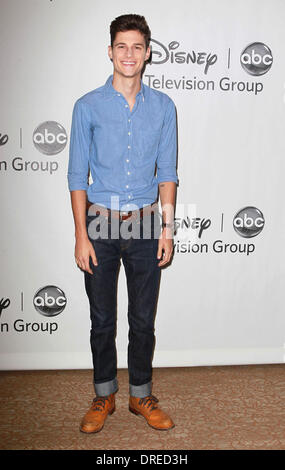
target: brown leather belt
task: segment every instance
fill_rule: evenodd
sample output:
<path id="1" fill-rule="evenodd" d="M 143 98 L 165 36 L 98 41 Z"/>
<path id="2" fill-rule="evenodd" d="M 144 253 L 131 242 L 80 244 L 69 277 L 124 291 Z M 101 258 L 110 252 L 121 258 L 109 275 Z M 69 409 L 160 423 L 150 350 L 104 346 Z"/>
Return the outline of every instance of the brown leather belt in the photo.
<path id="1" fill-rule="evenodd" d="M 142 218 L 146 215 L 148 215 L 152 212 L 158 212 L 158 205 L 157 201 L 149 205 L 139 209 L 132 211 L 123 211 L 115 210 L 102 206 L 92 203 L 87 200 L 86 202 L 86 206 L 88 214 L 92 216 L 98 215 L 102 215 L 108 217 L 113 217 L 118 218 L 121 220 L 125 220 L 131 218 L 129 217 L 138 218 L 136 217 Z M 92 206 L 91 210 L 88 209 Z"/>

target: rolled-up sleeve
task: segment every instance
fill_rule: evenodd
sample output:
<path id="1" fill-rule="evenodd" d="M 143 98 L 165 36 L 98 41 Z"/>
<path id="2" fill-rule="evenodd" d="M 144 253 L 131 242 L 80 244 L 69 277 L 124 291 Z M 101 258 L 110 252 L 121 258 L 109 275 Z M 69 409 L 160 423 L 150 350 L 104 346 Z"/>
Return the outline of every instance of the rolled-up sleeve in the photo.
<path id="1" fill-rule="evenodd" d="M 157 183 L 163 182 L 172 181 L 178 183 L 178 179 L 176 169 L 177 147 L 177 137 L 176 114 L 174 102 L 170 99 L 169 100 L 164 119 L 160 141 L 159 145 L 157 161 Z"/>
<path id="2" fill-rule="evenodd" d="M 90 111 L 85 103 L 80 100 L 77 100 L 74 105 L 72 117 L 71 131 L 70 135 L 69 158 L 68 171 L 67 175 L 69 191 L 78 190 L 87 190 L 88 186 L 89 156 L 90 145 L 92 137 L 92 131 L 90 119 Z"/>

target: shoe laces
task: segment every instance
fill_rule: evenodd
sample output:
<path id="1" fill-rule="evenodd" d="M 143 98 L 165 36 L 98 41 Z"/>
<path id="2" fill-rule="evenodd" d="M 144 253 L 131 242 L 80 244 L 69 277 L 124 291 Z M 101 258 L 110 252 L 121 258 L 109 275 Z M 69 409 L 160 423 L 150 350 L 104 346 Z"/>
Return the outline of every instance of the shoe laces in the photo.
<path id="1" fill-rule="evenodd" d="M 157 403 L 159 401 L 154 395 L 150 394 L 149 396 L 142 398 L 139 401 L 139 405 L 142 404 L 147 407 L 151 411 L 158 408 L 158 406 L 154 406 L 156 405 L 153 403 Z"/>
<path id="2" fill-rule="evenodd" d="M 110 401 L 109 398 L 110 397 L 106 397 L 102 396 L 103 397 L 98 396 L 93 399 L 93 410 L 103 411 L 103 410 L 105 406 L 106 400 Z"/>

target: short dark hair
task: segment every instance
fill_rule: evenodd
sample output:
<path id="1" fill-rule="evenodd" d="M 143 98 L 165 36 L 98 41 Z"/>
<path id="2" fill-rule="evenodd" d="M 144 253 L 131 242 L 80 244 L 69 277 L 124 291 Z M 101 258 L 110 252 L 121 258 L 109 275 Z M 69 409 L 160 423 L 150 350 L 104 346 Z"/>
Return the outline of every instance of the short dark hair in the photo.
<path id="1" fill-rule="evenodd" d="M 150 46 L 151 33 L 150 29 L 146 21 L 144 16 L 142 16 L 135 14 L 125 14 L 118 17 L 113 20 L 110 26 L 111 43 L 111 47 L 113 47 L 113 43 L 115 39 L 117 32 L 122 32 L 132 30 L 137 30 L 143 35 L 145 40 L 146 49 Z"/>

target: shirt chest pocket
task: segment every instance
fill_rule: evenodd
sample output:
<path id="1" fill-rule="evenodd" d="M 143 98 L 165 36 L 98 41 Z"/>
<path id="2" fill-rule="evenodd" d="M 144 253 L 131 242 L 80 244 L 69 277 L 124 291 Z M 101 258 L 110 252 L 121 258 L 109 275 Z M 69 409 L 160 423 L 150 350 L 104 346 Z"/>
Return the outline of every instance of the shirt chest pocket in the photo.
<path id="1" fill-rule="evenodd" d="M 142 131 L 140 137 L 139 135 L 137 150 L 137 157 L 138 163 L 143 164 L 148 163 L 155 162 L 159 145 L 161 135 L 160 130 L 151 129 L 146 131 Z"/>

